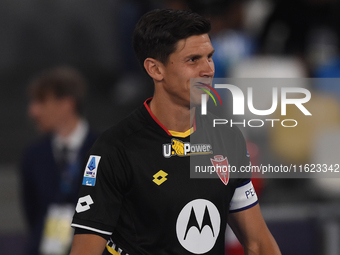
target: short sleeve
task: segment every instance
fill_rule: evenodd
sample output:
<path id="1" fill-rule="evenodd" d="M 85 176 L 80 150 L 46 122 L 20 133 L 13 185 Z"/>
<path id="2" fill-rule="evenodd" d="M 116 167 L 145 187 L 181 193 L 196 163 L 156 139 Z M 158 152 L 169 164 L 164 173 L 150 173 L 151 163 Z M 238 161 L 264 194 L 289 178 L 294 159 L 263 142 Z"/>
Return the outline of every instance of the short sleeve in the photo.
<path id="1" fill-rule="evenodd" d="M 128 181 L 127 174 L 127 163 L 124 156 L 123 150 L 113 146 L 109 146 L 100 143 L 90 150 L 89 156 L 84 167 L 84 172 L 82 184 L 79 194 L 79 197 L 75 212 L 71 226 L 77 228 L 89 230 L 102 235 L 111 235 L 117 223 L 122 205 L 122 199 L 126 190 Z"/>

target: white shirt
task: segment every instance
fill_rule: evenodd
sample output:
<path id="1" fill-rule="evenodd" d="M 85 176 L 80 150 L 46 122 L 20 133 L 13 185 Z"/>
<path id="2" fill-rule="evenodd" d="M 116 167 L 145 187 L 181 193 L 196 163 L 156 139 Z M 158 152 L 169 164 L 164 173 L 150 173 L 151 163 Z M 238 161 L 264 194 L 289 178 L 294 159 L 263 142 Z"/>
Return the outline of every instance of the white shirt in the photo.
<path id="1" fill-rule="evenodd" d="M 58 158 L 58 155 L 62 148 L 66 147 L 68 152 L 67 156 L 70 163 L 76 161 L 78 153 L 85 139 L 89 129 L 89 125 L 88 124 L 85 120 L 81 119 L 77 124 L 76 128 L 66 137 L 62 137 L 59 135 L 55 135 L 52 140 L 52 145 L 55 158 Z"/>

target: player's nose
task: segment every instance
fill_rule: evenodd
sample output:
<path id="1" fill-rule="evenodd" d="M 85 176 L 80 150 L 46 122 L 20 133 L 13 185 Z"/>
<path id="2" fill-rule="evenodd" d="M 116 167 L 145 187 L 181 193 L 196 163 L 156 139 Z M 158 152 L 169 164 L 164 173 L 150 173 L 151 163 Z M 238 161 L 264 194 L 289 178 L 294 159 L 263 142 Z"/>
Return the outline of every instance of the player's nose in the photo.
<path id="1" fill-rule="evenodd" d="M 214 63 L 212 59 L 210 58 L 205 60 L 204 59 L 202 66 L 201 72 L 200 73 L 200 77 L 211 78 L 214 76 L 214 71 L 215 71 L 214 67 Z"/>

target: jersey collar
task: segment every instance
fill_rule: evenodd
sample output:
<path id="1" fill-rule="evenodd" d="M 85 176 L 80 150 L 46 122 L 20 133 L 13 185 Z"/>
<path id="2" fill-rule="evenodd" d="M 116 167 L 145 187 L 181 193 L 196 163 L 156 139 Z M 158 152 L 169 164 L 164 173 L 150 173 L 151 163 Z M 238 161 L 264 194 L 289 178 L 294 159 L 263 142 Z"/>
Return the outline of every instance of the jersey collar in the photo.
<path id="1" fill-rule="evenodd" d="M 154 115 L 151 111 L 149 106 L 148 103 L 152 100 L 152 96 L 151 98 L 149 98 L 144 102 L 144 106 L 152 118 L 158 125 L 160 127 L 170 136 L 183 138 L 187 137 L 191 134 L 196 130 L 196 117 L 194 117 L 194 120 L 193 127 L 192 127 L 188 130 L 184 132 L 172 131 L 168 130 Z"/>

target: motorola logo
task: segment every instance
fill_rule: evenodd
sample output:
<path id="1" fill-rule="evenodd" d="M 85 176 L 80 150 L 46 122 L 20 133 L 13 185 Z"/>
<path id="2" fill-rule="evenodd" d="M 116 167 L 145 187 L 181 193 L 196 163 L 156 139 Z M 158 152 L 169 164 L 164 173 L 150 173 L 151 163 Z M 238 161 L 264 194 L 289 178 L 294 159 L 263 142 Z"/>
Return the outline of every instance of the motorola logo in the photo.
<path id="1" fill-rule="evenodd" d="M 201 254 L 205 253 L 209 251 L 214 247 L 215 243 L 220 231 L 220 221 L 221 223 L 220 215 L 215 205 L 211 202 L 207 200 L 203 199 L 197 199 L 186 204 L 179 214 L 176 225 L 176 229 L 177 237 L 181 245 L 187 250 L 192 253 L 197 254 Z"/>

